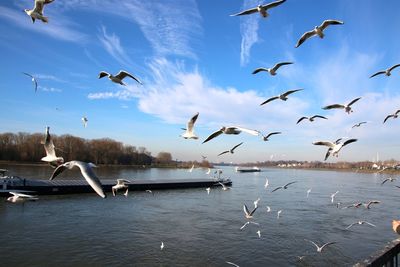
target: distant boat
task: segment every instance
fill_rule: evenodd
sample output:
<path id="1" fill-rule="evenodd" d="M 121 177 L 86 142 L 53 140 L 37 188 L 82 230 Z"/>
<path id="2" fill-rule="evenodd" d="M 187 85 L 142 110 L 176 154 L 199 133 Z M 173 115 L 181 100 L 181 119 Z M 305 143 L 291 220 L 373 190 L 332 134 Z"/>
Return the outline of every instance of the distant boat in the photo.
<path id="1" fill-rule="evenodd" d="M 261 169 L 255 166 L 251 168 L 243 168 L 237 167 L 235 168 L 236 172 L 260 172 L 261 170 Z"/>

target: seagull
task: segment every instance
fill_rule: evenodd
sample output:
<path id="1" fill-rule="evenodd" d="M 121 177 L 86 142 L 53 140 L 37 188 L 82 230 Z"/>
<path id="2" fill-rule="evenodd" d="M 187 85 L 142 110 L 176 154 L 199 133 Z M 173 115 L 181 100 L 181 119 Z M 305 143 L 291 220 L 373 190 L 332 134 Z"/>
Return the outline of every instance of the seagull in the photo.
<path id="1" fill-rule="evenodd" d="M 241 133 L 242 131 L 252 135 L 257 136 L 259 135 L 259 131 L 247 129 L 245 128 L 235 126 L 231 126 L 227 127 L 223 126 L 222 128 L 217 131 L 213 133 L 204 140 L 203 143 L 205 143 L 218 136 L 222 134 L 232 134 L 237 135 Z"/>
<path id="2" fill-rule="evenodd" d="M 207 156 L 205 156 L 201 155 L 202 159 L 205 160 L 207 159 Z"/>
<path id="3" fill-rule="evenodd" d="M 234 263 L 227 261 L 226 262 L 226 263 L 232 265 L 236 267 L 240 267 L 240 266 Z"/>
<path id="4" fill-rule="evenodd" d="M 327 110 L 332 109 L 343 109 L 349 114 L 354 111 L 351 109 L 351 105 L 358 101 L 362 97 L 358 97 L 350 102 L 350 103 L 346 105 L 342 104 L 335 104 L 326 106 L 321 109 Z"/>
<path id="5" fill-rule="evenodd" d="M 390 177 L 389 177 L 384 180 L 383 181 L 381 184 L 382 185 L 388 181 L 393 182 L 398 179 Z"/>
<path id="6" fill-rule="evenodd" d="M 334 156 L 338 157 L 338 154 L 341 149 L 348 144 L 352 143 L 357 141 L 357 139 L 350 139 L 346 141 L 343 143 L 341 143 L 341 138 L 340 138 L 333 143 L 329 141 L 318 141 L 313 143 L 313 145 L 322 145 L 327 146 L 329 147 L 324 160 L 327 160 L 330 154 L 332 154 L 332 156 Z"/>
<path id="7" fill-rule="evenodd" d="M 290 90 L 286 92 L 284 92 L 284 93 L 277 96 L 272 97 L 261 103 L 260 105 L 263 105 L 269 102 L 277 99 L 282 99 L 280 100 L 286 101 L 288 99 L 287 96 L 295 92 L 300 91 L 305 89 L 296 89 L 294 90 Z"/>
<path id="8" fill-rule="evenodd" d="M 330 198 L 331 196 L 331 203 L 335 202 L 334 201 L 334 199 L 337 193 L 338 195 L 339 191 L 334 192 L 336 193 L 331 194 Z"/>
<path id="9" fill-rule="evenodd" d="M 107 198 L 103 190 L 102 185 L 99 179 L 95 174 L 92 169 L 92 167 L 96 167 L 97 166 L 92 163 L 88 163 L 80 161 L 70 161 L 65 163 L 58 166 L 54 171 L 49 180 L 52 180 L 60 174 L 67 169 L 71 169 L 74 167 L 79 167 L 81 173 L 90 186 L 92 187 L 97 194 L 103 198 Z"/>
<path id="10" fill-rule="evenodd" d="M 256 232 L 259 238 L 261 238 L 261 233 L 259 229 L 257 232 Z"/>
<path id="11" fill-rule="evenodd" d="M 219 156 L 224 154 L 229 153 L 233 154 L 235 149 L 244 143 L 242 142 L 236 145 L 231 149 L 226 151 L 224 151 L 217 155 Z"/>
<path id="12" fill-rule="evenodd" d="M 64 161 L 63 157 L 58 157 L 56 156 L 55 147 L 50 134 L 49 132 L 50 126 L 49 128 L 47 125 L 46 130 L 45 140 L 41 142 L 44 146 L 46 154 L 46 156 L 41 159 L 41 160 L 49 163 L 52 167 L 56 167 L 64 163 Z"/>
<path id="13" fill-rule="evenodd" d="M 272 2 L 268 4 L 262 5 L 258 5 L 257 7 L 242 11 L 236 14 L 230 15 L 231 16 L 238 16 L 252 14 L 258 12 L 259 12 L 261 16 L 265 18 L 268 17 L 269 14 L 267 12 L 268 9 L 278 6 L 286 1 L 287 0 L 280 0 L 278 1 Z"/>
<path id="14" fill-rule="evenodd" d="M 264 135 L 260 132 L 259 132 L 262 137 L 262 140 L 265 141 L 269 141 L 269 140 L 268 138 L 273 135 L 280 134 L 282 133 L 280 132 L 272 132 L 266 135 Z"/>
<path id="15" fill-rule="evenodd" d="M 192 167 L 187 171 L 191 173 L 192 172 L 194 168 L 194 164 L 193 163 Z"/>
<path id="16" fill-rule="evenodd" d="M 211 170 L 209 167 L 208 170 L 206 173 L 207 175 L 210 174 Z"/>
<path id="17" fill-rule="evenodd" d="M 194 130 L 194 125 L 198 117 L 199 113 L 197 112 L 187 123 L 187 128 L 186 128 L 184 133 L 179 136 L 181 136 L 186 139 L 198 139 L 198 136 L 195 135 Z M 204 161 L 204 156 L 203 159 Z"/>
<path id="18" fill-rule="evenodd" d="M 162 251 L 164 247 L 164 243 L 162 241 L 161 244 L 160 248 Z"/>
<path id="19" fill-rule="evenodd" d="M 48 23 L 48 17 L 46 17 L 43 15 L 44 5 L 48 4 L 53 2 L 55 0 L 35 0 L 35 2 L 34 9 L 30 10 L 26 9 L 24 9 L 24 11 L 27 15 L 31 17 L 32 21 L 33 24 L 37 18 L 38 19 L 45 23 Z"/>
<path id="20" fill-rule="evenodd" d="M 351 228 L 353 226 L 359 224 L 357 225 L 367 224 L 371 226 L 375 227 L 377 226 L 373 224 L 366 221 L 359 221 L 354 223 L 353 223 L 346 227 L 345 229 L 347 230 Z"/>
<path id="21" fill-rule="evenodd" d="M 147 190 L 144 191 L 151 194 L 153 194 L 152 190 L 147 189 Z"/>
<path id="22" fill-rule="evenodd" d="M 224 184 L 220 182 L 218 182 L 222 187 L 223 191 L 227 191 L 228 190 L 232 188 L 230 187 L 228 187 Z"/>
<path id="23" fill-rule="evenodd" d="M 312 189 L 313 188 L 311 188 L 307 190 L 307 198 L 308 198 L 310 193 Z"/>
<path id="24" fill-rule="evenodd" d="M 317 26 L 312 30 L 304 33 L 298 41 L 295 47 L 296 48 L 297 48 L 305 41 L 309 38 L 313 36 L 318 35 L 321 39 L 325 36 L 324 35 L 323 31 L 330 25 L 340 25 L 345 24 L 341 21 L 335 20 L 325 20 L 321 25 Z"/>
<path id="25" fill-rule="evenodd" d="M 258 68 L 253 71 L 252 74 L 256 74 L 262 71 L 268 72 L 270 75 L 275 76 L 277 74 L 276 72 L 281 66 L 286 65 L 295 64 L 292 62 L 282 62 L 278 63 L 274 66 L 271 68 Z"/>
<path id="26" fill-rule="evenodd" d="M 280 189 L 287 189 L 289 185 L 290 185 L 297 182 L 298 181 L 294 181 L 289 183 L 288 183 L 282 186 L 280 186 L 274 189 L 272 192 L 274 192 Z"/>
<path id="27" fill-rule="evenodd" d="M 296 124 L 297 124 L 304 120 L 304 119 L 308 119 L 311 123 L 312 122 L 316 119 L 315 118 L 327 119 L 326 117 L 319 115 L 315 115 L 311 117 L 308 117 L 304 116 L 299 119 Z"/>
<path id="28" fill-rule="evenodd" d="M 207 188 L 206 189 L 208 196 L 210 193 L 211 188 L 209 187 Z"/>
<path id="29" fill-rule="evenodd" d="M 385 70 L 379 71 L 369 77 L 371 78 L 381 74 L 386 74 L 384 75 L 389 76 L 391 75 L 391 71 L 396 68 L 400 66 L 400 64 L 397 64 Z"/>
<path id="30" fill-rule="evenodd" d="M 88 127 L 87 126 L 87 125 L 88 120 L 85 116 L 81 118 L 84 128 Z"/>
<path id="31" fill-rule="evenodd" d="M 264 187 L 266 190 L 269 185 L 269 181 L 268 178 L 266 178 L 266 181 Z"/>
<path id="32" fill-rule="evenodd" d="M 245 215 L 246 218 L 249 219 L 253 218 L 253 216 L 254 212 L 258 209 L 257 208 L 256 206 L 250 213 L 246 205 L 244 203 L 243 208 Z"/>
<path id="33" fill-rule="evenodd" d="M 323 249 L 327 246 L 337 243 L 338 242 L 330 242 L 326 243 L 320 247 L 315 243 L 313 241 L 305 239 L 305 241 L 308 241 L 315 245 L 317 249 L 318 250 L 316 251 L 321 253 Z"/>
<path id="34" fill-rule="evenodd" d="M 271 213 L 271 208 L 269 206 L 266 207 L 267 209 L 268 214 L 270 211 Z"/>
<path id="35" fill-rule="evenodd" d="M 100 79 L 107 76 L 112 82 L 117 83 L 121 85 L 125 85 L 122 80 L 127 77 L 129 77 L 133 79 L 140 84 L 142 84 L 142 83 L 139 79 L 127 72 L 123 70 L 120 70 L 118 74 L 116 75 L 115 76 L 104 71 L 101 71 L 98 78 Z"/>
<path id="36" fill-rule="evenodd" d="M 25 72 L 22 73 L 28 76 L 32 78 L 31 79 L 34 84 L 35 94 L 37 91 L 38 86 L 36 78 L 30 74 Z"/>
<path id="37" fill-rule="evenodd" d="M 282 214 L 282 210 L 279 210 L 277 213 L 277 219 L 281 218 L 280 217 L 281 212 Z"/>
<path id="38" fill-rule="evenodd" d="M 364 121 L 362 122 L 360 122 L 352 126 L 352 128 L 359 127 L 363 124 L 366 124 L 368 122 Z"/>
<path id="39" fill-rule="evenodd" d="M 33 201 L 38 200 L 38 197 L 36 196 L 25 194 L 15 192 L 11 192 L 11 190 L 9 193 L 14 196 L 10 197 L 8 197 L 7 200 L 9 202 L 15 203 L 21 201 L 21 202 L 26 201 Z"/>
<path id="40" fill-rule="evenodd" d="M 258 204 L 260 200 L 260 198 L 256 199 L 253 203 L 255 208 L 259 207 L 258 206 Z"/>
<path id="41" fill-rule="evenodd" d="M 257 225 L 259 225 L 259 223 L 249 221 L 248 220 L 245 224 L 240 227 L 240 231 L 241 230 L 251 223 Z"/>
<path id="42" fill-rule="evenodd" d="M 380 202 L 381 201 L 373 200 L 371 201 L 370 201 L 367 203 L 363 203 L 364 206 L 368 209 L 370 209 L 370 206 L 373 204 L 379 204 Z"/>
<path id="43" fill-rule="evenodd" d="M 392 117 L 394 119 L 398 118 L 400 111 L 400 110 L 398 110 L 393 114 L 391 114 L 386 117 L 383 122 L 384 123 L 390 118 Z"/>

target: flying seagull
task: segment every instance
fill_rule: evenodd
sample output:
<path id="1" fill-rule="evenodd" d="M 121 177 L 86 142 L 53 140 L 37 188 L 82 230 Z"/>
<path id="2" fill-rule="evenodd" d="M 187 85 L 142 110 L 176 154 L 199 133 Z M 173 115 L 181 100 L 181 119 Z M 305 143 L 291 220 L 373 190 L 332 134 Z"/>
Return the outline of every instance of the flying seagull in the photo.
<path id="1" fill-rule="evenodd" d="M 400 111 L 400 110 L 398 110 L 393 114 L 391 114 L 386 117 L 383 122 L 384 123 L 390 118 L 392 117 L 394 119 L 398 118 Z"/>
<path id="2" fill-rule="evenodd" d="M 319 115 L 315 115 L 311 117 L 308 117 L 304 116 L 299 119 L 296 124 L 297 124 L 306 119 L 307 119 L 311 122 L 313 122 L 316 118 L 327 119 L 326 117 Z"/>
<path id="3" fill-rule="evenodd" d="M 121 71 L 116 75 L 115 76 L 104 71 L 101 71 L 99 74 L 99 79 L 107 76 L 112 82 L 117 83 L 121 85 L 125 85 L 122 80 L 127 77 L 129 77 L 133 79 L 140 84 L 142 84 L 142 83 L 139 79 L 127 72 L 123 70 L 119 70 Z"/>
<path id="4" fill-rule="evenodd" d="M 259 133 L 262 137 L 263 141 L 269 141 L 269 140 L 268 138 L 273 135 L 280 134 L 282 133 L 280 132 L 272 132 L 266 135 L 263 135 L 260 131 Z"/>
<path id="5" fill-rule="evenodd" d="M 210 193 L 211 188 L 209 187 L 207 188 L 206 189 L 208 196 Z"/>
<path id="6" fill-rule="evenodd" d="M 249 221 L 248 220 L 245 224 L 240 227 L 240 231 L 241 230 L 251 223 L 257 225 L 259 225 L 259 223 Z"/>
<path id="7" fill-rule="evenodd" d="M 367 224 L 371 226 L 375 227 L 377 226 L 373 224 L 366 221 L 360 221 L 353 223 L 346 227 L 345 229 L 347 230 L 351 228 L 352 226 L 357 225 Z"/>
<path id="8" fill-rule="evenodd" d="M 315 243 L 313 241 L 305 239 L 305 241 L 311 242 L 313 245 L 314 243 L 314 247 L 315 245 L 317 249 L 318 250 L 316 251 L 321 253 L 323 249 L 327 246 L 337 243 L 338 242 L 330 242 L 326 243 L 320 247 Z"/>
<path id="9" fill-rule="evenodd" d="M 21 201 L 21 202 L 26 201 L 33 201 L 38 200 L 38 197 L 36 196 L 20 193 L 14 192 L 8 192 L 12 195 L 13 195 L 12 197 L 8 197 L 7 200 L 9 202 L 15 203 Z"/>
<path id="10" fill-rule="evenodd" d="M 338 191 L 334 192 L 336 193 L 331 194 L 330 198 L 331 196 L 331 203 L 335 202 L 334 201 L 335 196 L 340 192 Z"/>
<path id="11" fill-rule="evenodd" d="M 260 200 L 260 198 L 257 198 L 253 203 L 255 208 L 258 208 L 258 204 Z"/>
<path id="12" fill-rule="evenodd" d="M 295 47 L 297 48 L 298 47 L 304 42 L 311 37 L 318 35 L 321 39 L 324 38 L 324 34 L 323 32 L 328 26 L 333 25 L 340 25 L 345 24 L 341 21 L 335 20 L 325 20 L 321 25 L 317 26 L 312 30 L 304 33 L 298 41 Z"/>
<path id="13" fill-rule="evenodd" d="M 329 147 L 324 160 L 327 160 L 330 155 L 338 157 L 338 154 L 341 149 L 348 144 L 352 143 L 357 141 L 357 139 L 350 139 L 346 141 L 343 143 L 341 143 L 341 138 L 340 138 L 333 143 L 329 141 L 318 141 L 313 143 L 313 145 L 322 145 L 327 146 Z"/>
<path id="14" fill-rule="evenodd" d="M 307 196 L 306 197 L 308 198 L 310 193 L 312 189 L 313 188 L 311 188 L 307 190 Z"/>
<path id="15" fill-rule="evenodd" d="M 268 72 L 270 75 L 275 76 L 277 74 L 276 72 L 281 66 L 293 64 L 293 62 L 282 62 L 278 63 L 271 68 L 258 68 L 253 71 L 252 74 L 256 74 L 262 71 Z"/>
<path id="16" fill-rule="evenodd" d="M 358 101 L 362 97 L 359 97 L 353 100 L 348 104 L 347 105 L 343 104 L 335 104 L 326 106 L 321 109 L 327 110 L 332 109 L 343 109 L 349 114 L 354 111 L 351 109 L 351 105 Z"/>
<path id="17" fill-rule="evenodd" d="M 295 92 L 303 90 L 304 89 L 297 89 L 293 90 L 290 90 L 284 93 L 277 96 L 272 97 L 261 103 L 260 105 L 263 105 L 269 102 L 277 99 L 282 99 L 280 100 L 286 101 L 288 96 L 289 95 Z"/>
<path id="18" fill-rule="evenodd" d="M 88 120 L 85 116 L 81 118 L 84 128 L 88 127 L 87 126 L 87 125 Z"/>
<path id="19" fill-rule="evenodd" d="M 257 7 L 242 11 L 236 14 L 230 15 L 231 16 L 238 16 L 252 14 L 258 12 L 259 12 L 261 16 L 265 18 L 269 15 L 267 12 L 268 9 L 278 6 L 286 1 L 287 0 L 281 0 L 273 2 L 263 5 L 258 5 Z"/>
<path id="20" fill-rule="evenodd" d="M 370 206 L 373 204 L 380 204 L 380 201 L 375 200 L 371 200 L 373 201 L 369 201 L 368 203 L 363 203 L 364 207 L 368 209 L 370 209 Z"/>
<path id="21" fill-rule="evenodd" d="M 369 77 L 371 78 L 381 74 L 386 74 L 384 75 L 389 76 L 391 75 L 391 71 L 396 68 L 400 66 L 400 64 L 397 64 L 385 70 L 379 71 Z"/>
<path id="22" fill-rule="evenodd" d="M 224 151 L 217 155 L 219 156 L 224 154 L 229 153 L 233 154 L 235 149 L 244 143 L 242 142 L 236 145 L 232 148 L 229 150 Z"/>
<path id="23" fill-rule="evenodd" d="M 259 132 L 255 130 L 252 130 L 240 127 L 235 126 L 231 126 L 227 127 L 223 126 L 222 128 L 217 131 L 213 133 L 204 140 L 203 143 L 205 143 L 218 136 L 222 134 L 232 134 L 237 135 L 241 133 L 242 131 L 252 135 L 257 136 L 259 135 Z"/>
<path id="24" fill-rule="evenodd" d="M 198 117 L 199 113 L 197 112 L 187 123 L 187 128 L 186 128 L 184 133 L 180 135 L 182 137 L 186 139 L 198 139 L 194 132 L 194 125 Z"/>
<path id="25" fill-rule="evenodd" d="M 287 189 L 289 185 L 290 185 L 297 182 L 298 181 L 294 181 L 289 183 L 288 183 L 282 186 L 280 186 L 274 189 L 272 192 L 274 192 L 280 189 Z"/>
<path id="26" fill-rule="evenodd" d="M 366 124 L 368 122 L 364 121 L 362 122 L 360 122 L 352 126 L 352 128 L 359 127 L 363 124 Z"/>
<path id="27" fill-rule="evenodd" d="M 44 5 L 48 4 L 53 2 L 55 0 L 35 0 L 35 4 L 33 9 L 29 10 L 30 9 L 24 9 L 24 11 L 27 15 L 31 17 L 32 23 L 34 23 L 36 19 L 38 19 L 45 23 L 48 23 L 48 17 L 46 17 L 43 15 Z"/>
<path id="28" fill-rule="evenodd" d="M 257 207 L 256 207 L 250 212 L 245 204 L 244 203 L 243 208 L 245 215 L 246 218 L 249 219 L 253 218 L 253 215 L 254 213 L 257 209 Z"/>
<path id="29" fill-rule="evenodd" d="M 70 161 L 65 163 L 58 166 L 54 171 L 49 180 L 52 180 L 60 174 L 67 169 L 72 169 L 73 167 L 77 167 L 80 169 L 81 173 L 90 186 L 92 187 L 97 194 L 103 198 L 107 198 L 103 190 L 102 185 L 99 179 L 95 174 L 92 169 L 92 167 L 96 167 L 97 166 L 92 163 L 88 163 L 80 161 Z"/>
<path id="30" fill-rule="evenodd" d="M 281 212 L 282 214 L 282 210 L 279 210 L 277 213 L 277 219 L 281 218 L 280 217 Z"/>
<path id="31" fill-rule="evenodd" d="M 112 187 L 112 192 L 113 196 L 116 196 L 117 191 L 120 189 L 128 189 L 128 185 L 124 184 L 127 183 L 129 184 L 130 182 L 129 180 L 121 179 L 117 179 L 117 184 L 113 186 Z"/>
<path id="32" fill-rule="evenodd" d="M 50 127 L 46 127 L 46 129 L 45 140 L 41 142 L 44 146 L 45 152 L 46 152 L 46 156 L 41 159 L 41 160 L 49 163 L 52 167 L 56 167 L 64 163 L 64 161 L 63 157 L 58 157 L 56 156 L 55 147 L 50 134 L 49 131 Z"/>
<path id="33" fill-rule="evenodd" d="M 164 243 L 162 241 L 161 243 L 160 248 L 162 251 L 164 247 Z"/>
<path id="34" fill-rule="evenodd" d="M 269 185 L 269 181 L 268 178 L 266 178 L 266 181 L 264 187 L 266 190 Z"/>
<path id="35" fill-rule="evenodd" d="M 228 190 L 232 188 L 230 187 L 228 187 L 224 184 L 220 182 L 217 183 L 220 184 L 222 188 L 223 191 L 227 191 Z"/>
<path id="36" fill-rule="evenodd" d="M 30 77 L 32 81 L 34 84 L 35 94 L 37 91 L 38 86 L 36 78 L 32 75 L 28 73 L 24 72 L 22 73 Z"/>
<path id="37" fill-rule="evenodd" d="M 256 232 L 259 238 L 261 238 L 261 231 L 259 230 Z"/>
<path id="38" fill-rule="evenodd" d="M 388 181 L 393 182 L 397 179 L 395 178 L 389 177 L 384 180 L 383 181 L 381 184 L 382 185 L 386 183 Z"/>

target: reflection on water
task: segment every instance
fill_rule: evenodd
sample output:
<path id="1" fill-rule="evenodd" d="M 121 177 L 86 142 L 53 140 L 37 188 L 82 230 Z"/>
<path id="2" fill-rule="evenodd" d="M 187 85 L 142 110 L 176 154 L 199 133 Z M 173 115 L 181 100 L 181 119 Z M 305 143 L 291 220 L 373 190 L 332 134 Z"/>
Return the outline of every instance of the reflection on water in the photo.
<path id="1" fill-rule="evenodd" d="M 223 176 L 233 179 L 233 190 L 224 191 L 219 188 L 213 188 L 208 196 L 204 188 L 193 189 L 155 191 L 151 194 L 144 192 L 132 192 L 127 199 L 121 195 L 102 199 L 94 194 L 55 196 L 42 196 L 39 201 L 22 204 L 11 204 L 0 200 L 1 265 L 21 265 L 40 266 L 47 265 L 70 266 L 87 265 L 94 266 L 117 265 L 152 266 L 224 266 L 228 260 L 242 266 L 339 266 L 350 265 L 365 258 L 382 247 L 389 241 L 397 237 L 391 230 L 391 220 L 398 217 L 398 196 L 400 192 L 392 183 L 379 184 L 385 175 L 319 171 L 267 169 L 260 173 L 235 173 L 233 169 L 225 167 Z M 191 174 L 186 170 L 164 169 L 138 169 L 122 167 L 101 167 L 95 170 L 100 178 L 176 179 L 205 178 L 207 169 L 195 169 Z M 50 167 L 12 166 L 0 165 L 0 168 L 9 169 L 12 174 L 31 179 L 47 179 L 53 171 Z M 364 208 L 354 209 L 337 209 L 331 202 L 330 195 L 338 190 L 335 200 L 345 204 L 376 199 L 382 202 L 368 210 Z M 244 202 L 250 207 L 259 196 L 261 200 L 253 219 L 259 226 L 251 224 L 240 232 L 239 228 L 246 222 L 242 208 Z M 338 243 L 329 247 L 321 253 L 317 253 L 315 247 L 303 239 L 309 239 L 319 244 L 334 241 Z M 374 228 L 364 225 L 357 225 L 346 231 L 348 225 L 359 220 L 366 220 L 378 226 Z M 61 179 L 81 179 L 79 171 L 66 172 Z M 273 188 L 294 180 L 299 181 L 286 189 L 271 193 Z M 267 191 L 263 188 L 266 176 L 271 184 Z M 305 198 L 308 188 L 312 188 L 309 198 Z M 278 210 L 282 210 L 280 220 L 276 219 Z M 296 256 L 306 255 L 301 263 Z M 267 213 L 266 205 L 271 207 L 272 211 Z M 166 246 L 160 251 L 161 241 Z M 261 230 L 261 238 L 256 234 Z"/>

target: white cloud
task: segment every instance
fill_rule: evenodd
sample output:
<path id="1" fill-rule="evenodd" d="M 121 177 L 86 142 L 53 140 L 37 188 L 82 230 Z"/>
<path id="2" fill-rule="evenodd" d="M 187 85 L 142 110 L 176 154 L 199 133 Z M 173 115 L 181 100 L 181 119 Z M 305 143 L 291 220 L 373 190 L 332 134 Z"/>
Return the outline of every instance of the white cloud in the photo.
<path id="1" fill-rule="evenodd" d="M 104 49 L 115 59 L 120 63 L 126 65 L 132 65 L 132 63 L 123 47 L 121 46 L 120 42 L 120 38 L 114 34 L 107 34 L 107 30 L 103 25 L 101 28 L 101 35 L 98 35 L 98 39 L 99 39 Z"/>
<path id="2" fill-rule="evenodd" d="M 38 89 L 45 92 L 55 92 L 59 93 L 63 91 L 62 90 L 57 88 L 52 87 L 38 86 Z"/>
<path id="3" fill-rule="evenodd" d="M 253 45 L 258 42 L 259 38 L 258 37 L 259 17 L 254 15 L 252 16 L 244 16 L 240 18 L 240 28 L 242 39 L 241 43 L 240 62 L 242 66 L 246 65 L 248 63 L 250 55 L 250 51 Z M 245 0 L 242 6 L 243 10 L 251 8 L 258 5 L 258 0 Z"/>

